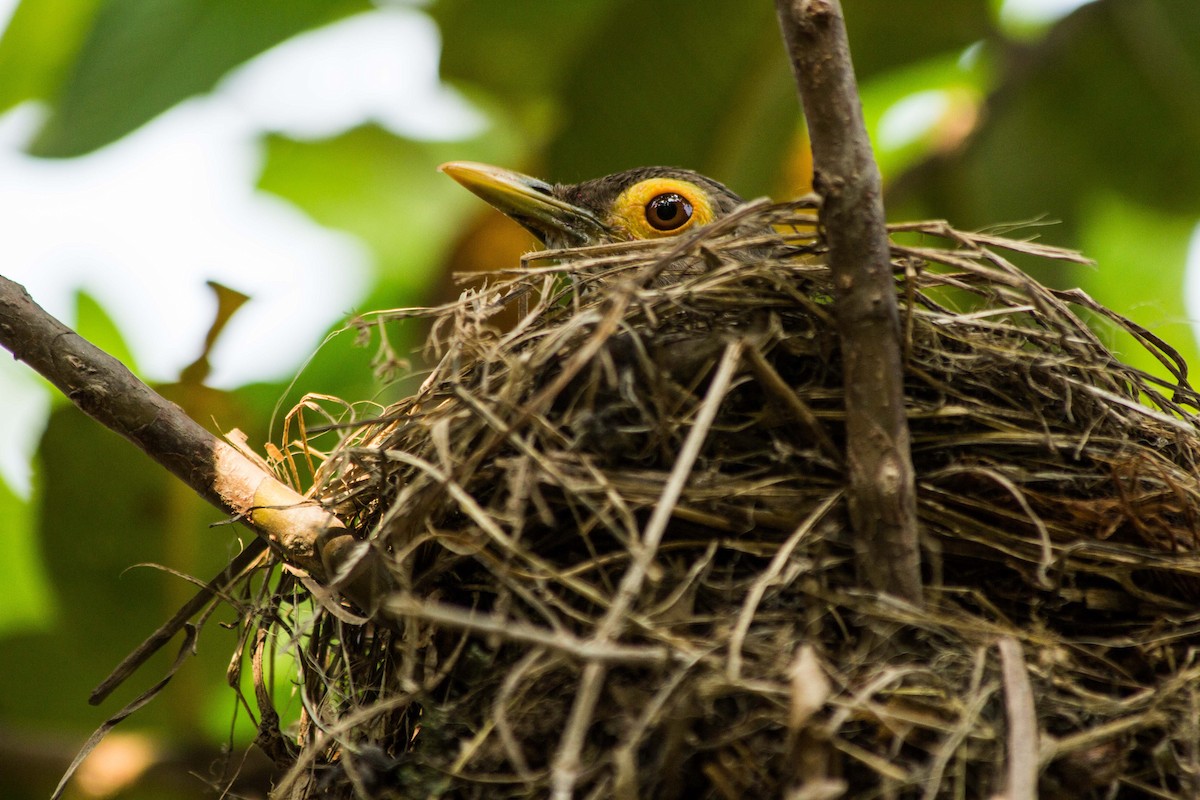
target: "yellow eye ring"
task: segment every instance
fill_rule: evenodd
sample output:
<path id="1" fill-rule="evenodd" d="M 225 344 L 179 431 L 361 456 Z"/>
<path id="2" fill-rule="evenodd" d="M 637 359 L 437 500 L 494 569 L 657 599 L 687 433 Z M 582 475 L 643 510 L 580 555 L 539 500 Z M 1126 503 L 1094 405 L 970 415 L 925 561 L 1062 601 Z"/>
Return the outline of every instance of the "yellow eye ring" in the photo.
<path id="1" fill-rule="evenodd" d="M 704 190 L 691 182 L 670 178 L 651 178 L 637 183 L 622 192 L 614 203 L 610 221 L 611 227 L 620 230 L 630 239 L 658 238 L 676 235 L 695 226 L 707 224 L 713 220 L 714 215 Z"/>

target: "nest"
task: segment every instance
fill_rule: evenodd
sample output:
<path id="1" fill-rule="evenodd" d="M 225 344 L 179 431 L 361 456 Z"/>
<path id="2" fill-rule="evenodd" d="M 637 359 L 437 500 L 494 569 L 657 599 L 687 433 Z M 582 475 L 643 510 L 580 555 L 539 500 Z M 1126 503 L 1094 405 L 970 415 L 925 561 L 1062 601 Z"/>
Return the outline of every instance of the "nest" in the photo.
<path id="1" fill-rule="evenodd" d="M 303 605 L 285 580 L 270 612 L 295 631 L 305 710 L 281 753 L 289 768 L 276 797 L 465 798 L 985 798 L 1037 781 L 1042 798 L 1174 797 L 1200 794 L 1200 664 L 1196 663 L 1200 512 L 1198 398 L 1177 355 L 1164 343 L 1081 293 L 1045 288 L 1009 262 L 1010 251 L 1045 260 L 1083 261 L 1075 253 L 929 223 L 894 226 L 893 258 L 903 333 L 906 395 L 922 535 L 926 602 L 921 608 L 873 593 L 860 579 L 846 510 L 842 374 L 825 246 L 809 204 L 745 208 L 736 220 L 672 240 L 538 254 L 442 308 L 381 313 L 372 323 L 430 319 L 427 377 L 411 398 L 378 412 L 341 406 L 336 444 L 325 451 L 314 494 L 384 556 L 396 588 L 370 620 L 329 601 Z M 1163 364 L 1168 381 L 1121 363 L 1084 320 L 1124 331 Z M 262 741 L 280 741 L 266 690 Z"/>

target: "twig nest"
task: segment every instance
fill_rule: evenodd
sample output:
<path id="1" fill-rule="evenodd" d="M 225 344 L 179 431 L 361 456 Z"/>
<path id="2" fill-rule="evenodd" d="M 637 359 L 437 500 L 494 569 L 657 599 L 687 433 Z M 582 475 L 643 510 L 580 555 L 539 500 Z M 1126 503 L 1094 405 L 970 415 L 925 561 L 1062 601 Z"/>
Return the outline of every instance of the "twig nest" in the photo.
<path id="1" fill-rule="evenodd" d="M 314 493 L 386 557 L 399 591 L 384 604 L 400 631 L 316 605 L 302 663 L 306 703 L 298 757 L 278 796 L 499 798 L 540 796 L 694 798 L 793 797 L 991 797 L 1022 778 L 1039 781 L 1043 797 L 1170 796 L 1198 791 L 1194 595 L 1200 522 L 1198 402 L 1178 355 L 1149 333 L 1076 292 L 1047 289 L 1011 264 L 1006 253 L 1077 263 L 1074 253 L 925 223 L 897 226 L 893 252 L 903 328 L 907 399 L 927 571 L 924 609 L 875 596 L 857 580 L 844 500 L 842 372 L 824 247 L 810 206 L 787 204 L 754 209 L 735 226 L 676 240 L 558 252 L 471 289 L 446 308 L 380 313 L 372 322 L 429 318 L 428 371 L 418 392 L 347 434 L 325 461 Z M 1123 329 L 1160 360 L 1171 380 L 1123 365 L 1081 319 L 1085 317 Z M 517 308 L 517 323 L 504 331 L 495 323 L 502 308 Z"/>

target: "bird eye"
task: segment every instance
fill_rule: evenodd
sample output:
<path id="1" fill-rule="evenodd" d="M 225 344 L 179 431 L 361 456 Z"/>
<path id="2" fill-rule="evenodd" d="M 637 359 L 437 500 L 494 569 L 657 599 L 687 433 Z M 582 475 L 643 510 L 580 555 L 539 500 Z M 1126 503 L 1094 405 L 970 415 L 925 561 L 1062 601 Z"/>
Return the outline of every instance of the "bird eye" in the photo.
<path id="1" fill-rule="evenodd" d="M 616 238 L 635 240 L 676 236 L 695 227 L 708 224 L 714 220 L 715 214 L 706 190 L 700 185 L 685 178 L 691 173 L 680 170 L 681 177 L 666 175 L 637 179 L 641 173 L 655 170 L 635 170 L 617 175 L 625 179 L 634 178 L 635 182 L 623 189 L 608 207 L 604 216 L 606 223 L 615 233 Z"/>
<path id="2" fill-rule="evenodd" d="M 693 217 L 693 205 L 683 196 L 674 192 L 667 192 L 654 197 L 645 205 L 645 214 L 647 222 L 655 229 L 661 231 L 672 231 L 684 225 Z"/>

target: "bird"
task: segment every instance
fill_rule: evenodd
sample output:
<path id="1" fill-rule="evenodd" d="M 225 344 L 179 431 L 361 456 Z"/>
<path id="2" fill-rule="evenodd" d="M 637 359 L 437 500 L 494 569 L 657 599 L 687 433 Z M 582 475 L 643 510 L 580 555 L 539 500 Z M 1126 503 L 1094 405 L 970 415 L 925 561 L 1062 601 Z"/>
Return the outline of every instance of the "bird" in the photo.
<path id="1" fill-rule="evenodd" d="M 532 233 L 548 249 L 553 250 L 626 241 L 658 239 L 677 235 L 715 221 L 743 203 L 741 197 L 720 183 L 691 170 L 658 166 L 635 168 L 575 184 L 553 184 L 515 171 L 476 162 L 454 161 L 440 165 L 440 170 Z"/>

